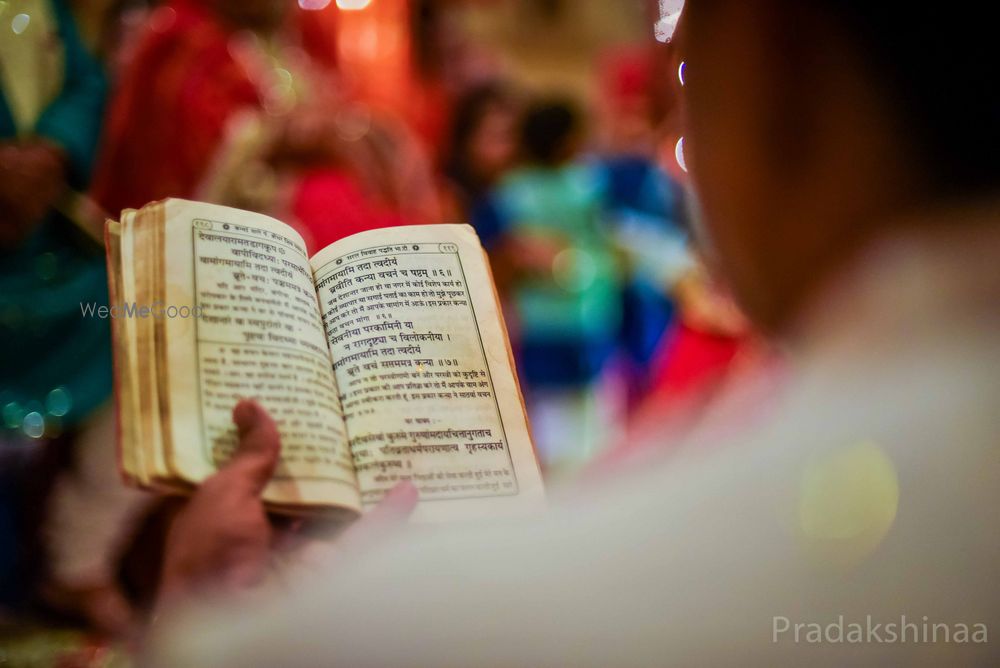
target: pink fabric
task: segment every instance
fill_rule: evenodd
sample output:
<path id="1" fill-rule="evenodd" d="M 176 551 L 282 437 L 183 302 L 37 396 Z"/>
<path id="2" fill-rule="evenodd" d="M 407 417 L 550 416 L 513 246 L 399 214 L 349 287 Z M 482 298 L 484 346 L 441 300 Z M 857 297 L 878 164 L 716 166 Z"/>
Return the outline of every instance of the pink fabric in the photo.
<path id="1" fill-rule="evenodd" d="M 292 213 L 305 226 L 310 237 L 310 252 L 315 252 L 335 241 L 365 230 L 412 224 L 412 220 L 395 211 L 371 201 L 363 192 L 355 179 L 342 170 L 331 168 L 319 168 L 303 173 L 297 183 L 292 202 Z"/>

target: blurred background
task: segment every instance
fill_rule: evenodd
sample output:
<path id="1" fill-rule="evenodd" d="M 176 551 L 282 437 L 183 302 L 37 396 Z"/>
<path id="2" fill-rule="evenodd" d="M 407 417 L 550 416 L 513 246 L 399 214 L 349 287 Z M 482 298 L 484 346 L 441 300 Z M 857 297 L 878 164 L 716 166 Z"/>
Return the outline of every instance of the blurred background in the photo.
<path id="1" fill-rule="evenodd" d="M 465 222 L 475 226 L 491 258 L 506 315 L 540 459 L 550 481 L 574 478 L 641 426 L 644 415 L 673 416 L 679 430 L 695 422 L 722 385 L 762 353 L 725 291 L 705 273 L 687 216 L 676 95 L 684 74 L 668 43 L 656 42 L 653 27 L 659 15 L 656 0 L 172 0 L 163 2 L 91 0 L 0 0 L 0 406 L 3 412 L 0 482 L 0 574 L 5 609 L 43 611 L 43 618 L 80 623 L 79 572 L 97 573 L 129 520 L 130 499 L 109 493 L 113 468 L 110 344 L 107 322 L 79 317 L 79 302 L 107 302 L 100 230 L 104 215 L 173 195 L 267 212 L 299 228 L 312 252 L 359 230 L 392 225 Z M 78 637 L 52 634 L 19 639 L 21 656 L 50 657 L 69 648 L 88 661 L 108 658 Z"/>

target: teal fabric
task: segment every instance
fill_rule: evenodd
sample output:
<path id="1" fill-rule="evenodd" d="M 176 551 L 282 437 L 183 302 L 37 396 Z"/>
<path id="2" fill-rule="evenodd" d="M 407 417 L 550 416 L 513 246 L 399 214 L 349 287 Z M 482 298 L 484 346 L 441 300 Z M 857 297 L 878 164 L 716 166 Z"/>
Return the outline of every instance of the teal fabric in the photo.
<path id="1" fill-rule="evenodd" d="M 620 327 L 622 279 L 605 226 L 604 213 L 607 185 L 600 170 L 589 164 L 573 164 L 558 169 L 529 167 L 516 170 L 503 181 L 496 193 L 497 206 L 505 223 L 505 234 L 527 237 L 553 238 L 567 245 L 550 274 L 521 282 L 514 290 L 514 301 L 523 338 L 535 340 L 609 340 L 617 336 Z"/>
<path id="2" fill-rule="evenodd" d="M 101 62 L 86 48 L 79 34 L 67 3 L 63 0 L 51 0 L 57 20 L 59 38 L 65 50 L 65 67 L 64 86 L 58 97 L 45 109 L 36 123 L 35 132 L 63 147 L 69 157 L 71 185 L 78 188 L 85 187 L 97 148 L 108 89 L 107 77 Z"/>
<path id="3" fill-rule="evenodd" d="M 110 327 L 107 321 L 82 316 L 81 303 L 107 304 L 107 281 L 103 251 L 77 231 L 74 226 L 54 212 L 48 215 L 18 247 L 0 252 L 0 407 L 4 426 L 34 436 L 73 427 L 109 398 L 112 388 Z M 66 1 L 51 0 L 66 56 L 64 86 L 59 95 L 41 114 L 36 124 L 36 134 L 59 144 L 66 150 L 70 164 L 68 177 L 72 186 L 82 188 L 87 181 L 99 137 L 107 86 L 102 66 L 82 43 Z M 15 133 L 5 97 L 0 88 L 0 141 L 13 138 Z"/>
<path id="4" fill-rule="evenodd" d="M 16 135 L 16 126 L 7 101 L 3 91 L 2 86 L 0 86 L 0 139 L 4 139 L 12 137 Z"/>

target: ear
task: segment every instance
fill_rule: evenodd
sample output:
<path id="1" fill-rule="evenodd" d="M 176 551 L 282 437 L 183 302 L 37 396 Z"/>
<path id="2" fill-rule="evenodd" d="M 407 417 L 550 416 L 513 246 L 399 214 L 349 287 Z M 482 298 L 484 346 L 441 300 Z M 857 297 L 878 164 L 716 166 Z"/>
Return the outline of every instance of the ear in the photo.
<path id="1" fill-rule="evenodd" d="M 727 220 L 746 213 L 745 202 L 778 201 L 790 187 L 785 174 L 796 176 L 810 149 L 814 112 L 796 91 L 804 89 L 809 66 L 789 62 L 805 47 L 787 37 L 789 19 L 780 0 L 705 0 L 687 4 L 677 31 L 678 50 L 687 67 L 682 97 L 686 156 L 691 173 L 711 217 Z"/>

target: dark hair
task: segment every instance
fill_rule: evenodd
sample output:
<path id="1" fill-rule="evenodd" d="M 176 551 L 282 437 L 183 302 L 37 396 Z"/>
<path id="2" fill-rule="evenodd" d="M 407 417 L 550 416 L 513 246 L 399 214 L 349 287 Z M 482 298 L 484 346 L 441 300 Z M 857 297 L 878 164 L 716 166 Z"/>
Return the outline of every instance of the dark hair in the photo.
<path id="1" fill-rule="evenodd" d="M 1000 185 L 1000 103 L 997 83 L 998 55 L 995 5 L 981 0 L 960 0 L 944 3 L 883 0 L 816 0 L 815 6 L 839 20 L 854 38 L 866 62 L 871 64 L 876 81 L 881 82 L 912 138 L 935 188 L 955 195 L 994 190 Z"/>
<path id="2" fill-rule="evenodd" d="M 529 161 L 547 165 L 554 165 L 570 157 L 582 125 L 582 118 L 573 103 L 561 100 L 539 102 L 532 104 L 526 112 L 521 124 L 521 146 L 525 158 Z"/>
<path id="3" fill-rule="evenodd" d="M 493 108 L 513 109 L 517 106 L 516 96 L 510 87 L 501 82 L 493 81 L 479 84 L 471 88 L 458 98 L 453 110 L 448 143 L 448 153 L 444 160 L 444 172 L 470 195 L 475 196 L 488 188 L 490 184 L 482 182 L 481 177 L 472 168 L 468 154 L 469 144 L 487 115 Z"/>

